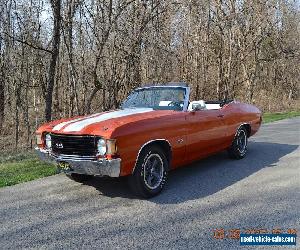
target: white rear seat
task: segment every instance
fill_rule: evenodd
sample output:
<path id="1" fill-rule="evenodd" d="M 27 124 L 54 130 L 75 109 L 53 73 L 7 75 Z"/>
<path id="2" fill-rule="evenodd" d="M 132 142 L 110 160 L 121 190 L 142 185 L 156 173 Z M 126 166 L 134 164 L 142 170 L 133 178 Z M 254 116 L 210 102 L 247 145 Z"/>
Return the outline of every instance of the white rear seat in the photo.
<path id="1" fill-rule="evenodd" d="M 201 110 L 216 110 L 221 108 L 220 104 L 208 104 L 204 102 L 206 101 L 202 100 L 198 100 L 200 101 L 194 101 L 190 102 L 189 106 L 188 107 L 188 111 L 192 111 L 193 109 L 193 104 L 200 104 L 201 106 Z"/>
<path id="2" fill-rule="evenodd" d="M 221 108 L 220 104 L 206 104 L 206 107 L 208 110 L 219 109 Z"/>

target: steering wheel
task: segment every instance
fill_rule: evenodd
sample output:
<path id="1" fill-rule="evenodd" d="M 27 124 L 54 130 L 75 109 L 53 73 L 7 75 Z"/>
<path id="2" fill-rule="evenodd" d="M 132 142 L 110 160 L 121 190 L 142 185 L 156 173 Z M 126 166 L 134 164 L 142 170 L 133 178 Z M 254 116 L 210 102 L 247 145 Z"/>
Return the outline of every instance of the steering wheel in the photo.
<path id="1" fill-rule="evenodd" d="M 172 101 L 167 105 L 170 107 L 174 107 L 179 110 L 183 109 L 182 108 L 181 104 L 182 105 L 185 103 L 182 101 Z"/>

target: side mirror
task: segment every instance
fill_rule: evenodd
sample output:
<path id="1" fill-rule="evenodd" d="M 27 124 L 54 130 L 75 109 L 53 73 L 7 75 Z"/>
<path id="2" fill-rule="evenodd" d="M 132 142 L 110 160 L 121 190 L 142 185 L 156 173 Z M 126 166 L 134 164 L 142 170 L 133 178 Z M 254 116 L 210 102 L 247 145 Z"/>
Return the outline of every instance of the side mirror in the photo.
<path id="1" fill-rule="evenodd" d="M 205 108 L 199 103 L 195 103 L 193 104 L 192 105 L 192 111 L 197 111 L 202 110 Z"/>

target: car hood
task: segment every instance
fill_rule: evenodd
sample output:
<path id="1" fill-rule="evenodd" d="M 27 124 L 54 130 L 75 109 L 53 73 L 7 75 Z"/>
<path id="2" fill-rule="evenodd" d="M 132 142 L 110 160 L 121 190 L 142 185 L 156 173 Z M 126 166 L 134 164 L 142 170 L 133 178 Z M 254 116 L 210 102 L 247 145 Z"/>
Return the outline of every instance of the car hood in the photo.
<path id="1" fill-rule="evenodd" d="M 130 125 L 130 124 L 149 119 L 153 119 L 170 115 L 175 111 L 165 110 L 154 110 L 150 108 L 135 108 L 133 109 L 126 109 L 110 111 L 86 116 L 73 118 L 69 119 L 54 121 L 50 123 L 44 125 L 40 127 L 37 133 L 46 132 L 44 131 L 59 134 L 86 135 L 99 135 L 104 136 L 109 138 L 114 131 L 119 128 L 125 125 Z"/>

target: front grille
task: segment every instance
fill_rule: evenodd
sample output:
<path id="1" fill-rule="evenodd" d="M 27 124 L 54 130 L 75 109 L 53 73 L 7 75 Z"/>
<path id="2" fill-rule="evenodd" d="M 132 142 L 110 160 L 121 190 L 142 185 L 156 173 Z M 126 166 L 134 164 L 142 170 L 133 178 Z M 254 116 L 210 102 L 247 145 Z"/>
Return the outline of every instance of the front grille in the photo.
<path id="1" fill-rule="evenodd" d="M 51 134 L 52 148 L 52 152 L 57 155 L 62 155 L 60 154 L 68 155 L 89 156 L 95 156 L 96 154 L 97 137 L 93 136 L 85 136 L 65 135 Z"/>

